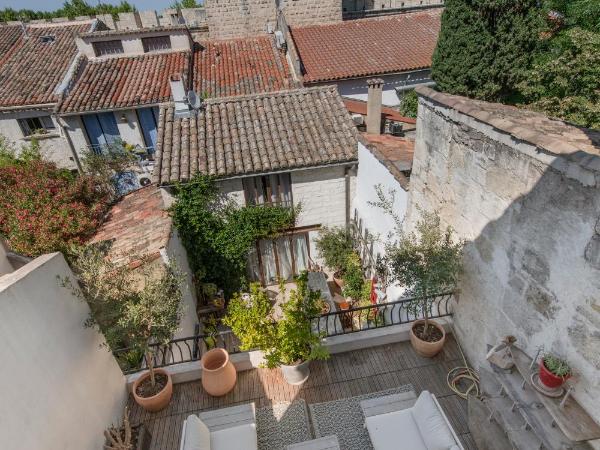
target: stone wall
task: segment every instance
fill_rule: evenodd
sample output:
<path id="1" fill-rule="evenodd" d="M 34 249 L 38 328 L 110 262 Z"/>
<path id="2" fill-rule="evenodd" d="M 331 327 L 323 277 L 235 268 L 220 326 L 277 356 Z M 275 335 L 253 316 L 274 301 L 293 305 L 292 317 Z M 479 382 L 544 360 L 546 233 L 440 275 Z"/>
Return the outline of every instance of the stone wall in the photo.
<path id="1" fill-rule="evenodd" d="M 281 3 L 288 25 L 293 26 L 298 26 L 336 22 L 342 20 L 342 2 L 339 0 L 282 0 Z"/>
<path id="2" fill-rule="evenodd" d="M 479 114 L 482 120 L 473 119 L 472 112 L 477 106 L 465 107 L 462 114 L 456 110 L 457 97 L 444 104 L 426 96 L 420 98 L 416 142 L 406 226 L 411 229 L 418 216 L 417 207 L 438 211 L 444 223 L 452 226 L 460 237 L 467 240 L 459 301 L 455 316 L 456 332 L 471 362 L 477 366 L 485 361 L 486 346 L 509 334 L 516 335 L 520 346 L 532 357 L 540 345 L 568 359 L 578 374 L 575 397 L 600 421 L 600 229 L 600 158 L 597 152 L 570 151 L 581 146 L 567 142 L 558 143 L 568 154 L 553 154 L 528 140 L 517 139 L 509 132 L 483 121 L 495 117 L 489 112 Z M 545 139 L 539 127 L 521 121 L 521 131 L 536 139 Z M 495 124 L 510 124 L 505 115 L 493 118 Z M 558 145 L 554 135 L 548 142 Z"/>
<path id="3" fill-rule="evenodd" d="M 206 0 L 205 5 L 210 38 L 221 39 L 248 36 L 267 33 L 267 24 L 271 24 L 274 30 L 276 21 L 276 9 L 275 0 Z"/>

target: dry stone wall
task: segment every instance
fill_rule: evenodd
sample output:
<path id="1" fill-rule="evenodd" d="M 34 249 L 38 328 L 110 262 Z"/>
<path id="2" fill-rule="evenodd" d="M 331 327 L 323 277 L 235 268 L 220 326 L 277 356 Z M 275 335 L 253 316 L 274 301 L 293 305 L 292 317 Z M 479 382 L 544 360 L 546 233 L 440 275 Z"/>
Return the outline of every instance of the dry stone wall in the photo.
<path id="1" fill-rule="evenodd" d="M 516 335 L 519 343 L 532 357 L 540 345 L 567 358 L 578 373 L 575 397 L 600 421 L 600 272 L 600 157 L 586 153 L 558 156 L 543 152 L 539 148 L 423 96 L 419 106 L 416 143 L 406 226 L 411 229 L 418 217 L 418 207 L 439 212 L 444 223 L 452 226 L 461 238 L 466 239 L 465 268 L 460 285 L 460 294 L 455 316 L 456 332 L 471 362 L 476 365 L 483 364 L 487 345 L 508 334 Z"/>
<path id="2" fill-rule="evenodd" d="M 288 25 L 293 26 L 298 26 L 336 22 L 342 20 L 342 4 L 341 0 L 282 0 L 281 5 L 283 9 Z"/>
<path id="3" fill-rule="evenodd" d="M 210 38 L 223 39 L 248 36 L 265 33 L 267 29 L 267 24 L 272 24 L 274 30 L 276 21 L 276 9 L 275 0 L 206 0 L 205 5 Z"/>

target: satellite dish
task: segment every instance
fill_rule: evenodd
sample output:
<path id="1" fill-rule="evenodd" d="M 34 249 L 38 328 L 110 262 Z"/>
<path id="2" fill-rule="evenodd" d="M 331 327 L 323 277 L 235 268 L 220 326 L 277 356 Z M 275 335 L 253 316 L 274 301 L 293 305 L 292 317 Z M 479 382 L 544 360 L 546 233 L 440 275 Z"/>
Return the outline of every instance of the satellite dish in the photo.
<path id="1" fill-rule="evenodd" d="M 202 100 L 193 90 L 189 90 L 187 93 L 187 102 L 190 107 L 195 110 L 199 110 L 200 109 L 202 104 Z"/>

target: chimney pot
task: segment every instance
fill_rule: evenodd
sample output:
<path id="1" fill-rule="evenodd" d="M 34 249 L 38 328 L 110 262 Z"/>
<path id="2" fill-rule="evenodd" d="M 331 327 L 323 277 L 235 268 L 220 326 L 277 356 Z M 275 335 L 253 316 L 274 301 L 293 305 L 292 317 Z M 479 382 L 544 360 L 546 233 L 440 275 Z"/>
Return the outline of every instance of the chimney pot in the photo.
<path id="1" fill-rule="evenodd" d="M 384 82 L 382 78 L 376 78 L 367 80 L 368 91 L 367 108 L 367 134 L 381 134 L 382 101 L 382 90 Z"/>

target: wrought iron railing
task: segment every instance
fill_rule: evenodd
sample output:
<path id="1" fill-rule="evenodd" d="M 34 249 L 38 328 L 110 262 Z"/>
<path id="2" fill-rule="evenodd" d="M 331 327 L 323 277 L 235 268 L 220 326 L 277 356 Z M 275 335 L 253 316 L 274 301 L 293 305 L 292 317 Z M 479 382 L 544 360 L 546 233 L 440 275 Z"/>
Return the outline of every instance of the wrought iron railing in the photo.
<path id="1" fill-rule="evenodd" d="M 315 317 L 311 321 L 314 332 L 320 334 L 324 338 L 379 328 L 408 323 L 422 318 L 422 314 L 415 315 L 413 310 L 407 306 L 414 302 L 415 298 L 407 298 L 396 301 L 354 308 L 332 312 Z M 200 360 L 205 352 L 212 348 L 224 348 L 231 354 L 240 353 L 239 342 L 236 336 L 229 329 L 212 334 L 197 334 L 193 336 L 172 340 L 167 345 L 155 344 L 151 346 L 154 367 L 164 367 L 182 363 Z M 143 355 L 131 349 L 121 349 L 113 353 L 125 374 L 130 374 L 143 370 L 146 366 Z M 453 292 L 433 296 L 429 303 L 429 312 L 428 317 L 434 319 L 452 315 L 452 304 Z"/>
<path id="2" fill-rule="evenodd" d="M 150 346 L 154 367 L 164 367 L 176 364 L 200 360 L 203 354 L 211 348 L 224 348 L 231 354 L 240 353 L 238 338 L 229 330 L 210 334 L 199 334 L 192 336 L 172 340 L 167 345 L 159 344 L 154 344 Z M 146 362 L 143 355 L 131 349 L 122 349 L 114 352 L 114 355 L 125 374 L 134 373 L 146 367 Z"/>
<path id="3" fill-rule="evenodd" d="M 327 313 L 312 319 L 313 330 L 325 337 L 329 337 L 358 332 L 372 329 L 404 324 L 423 318 L 423 313 L 415 314 L 415 308 L 411 306 L 419 303 L 416 298 L 405 298 L 396 301 L 359 307 Z M 434 319 L 452 315 L 452 304 L 453 292 L 432 296 L 428 302 L 428 317 Z"/>

